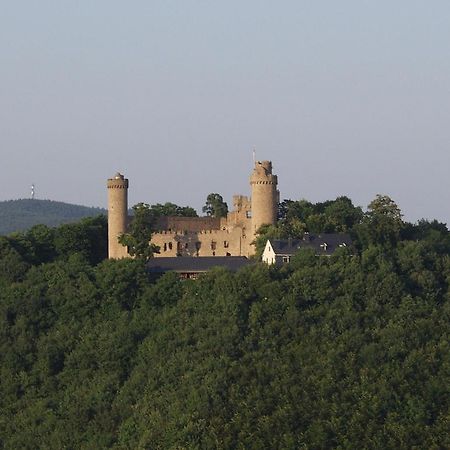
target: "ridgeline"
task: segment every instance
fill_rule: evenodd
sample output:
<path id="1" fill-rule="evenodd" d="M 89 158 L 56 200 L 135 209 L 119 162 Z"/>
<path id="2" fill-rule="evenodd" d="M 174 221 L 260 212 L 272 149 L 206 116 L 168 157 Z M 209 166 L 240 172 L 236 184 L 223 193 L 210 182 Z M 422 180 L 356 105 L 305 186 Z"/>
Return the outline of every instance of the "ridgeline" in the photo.
<path id="1" fill-rule="evenodd" d="M 35 225 L 42 224 L 52 227 L 67 223 L 75 222 L 85 217 L 94 217 L 102 214 L 106 214 L 106 210 L 101 208 L 96 208 L 70 204 L 62 202 L 48 200 L 28 199 L 19 199 L 0 202 L 0 235 L 5 235 L 13 232 L 24 231 Z"/>

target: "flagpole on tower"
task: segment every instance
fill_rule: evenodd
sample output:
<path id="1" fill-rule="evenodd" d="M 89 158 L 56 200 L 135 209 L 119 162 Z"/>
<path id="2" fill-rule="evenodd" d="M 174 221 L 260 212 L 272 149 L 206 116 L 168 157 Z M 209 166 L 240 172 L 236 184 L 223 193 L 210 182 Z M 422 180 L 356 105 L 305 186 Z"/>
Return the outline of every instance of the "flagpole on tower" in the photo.
<path id="1" fill-rule="evenodd" d="M 254 146 L 253 151 L 253 165 L 255 165 L 256 161 L 256 149 Z"/>

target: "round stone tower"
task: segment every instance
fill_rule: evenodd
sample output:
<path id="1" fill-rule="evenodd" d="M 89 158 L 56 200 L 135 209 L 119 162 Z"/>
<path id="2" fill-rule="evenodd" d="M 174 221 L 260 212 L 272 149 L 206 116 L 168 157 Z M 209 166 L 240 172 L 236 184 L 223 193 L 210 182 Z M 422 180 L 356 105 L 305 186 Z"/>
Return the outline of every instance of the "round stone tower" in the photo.
<path id="1" fill-rule="evenodd" d="M 118 241 L 118 237 L 127 231 L 128 211 L 128 181 L 121 173 L 117 173 L 114 177 L 107 180 L 108 196 L 108 258 L 123 258 L 128 256 L 127 248 L 121 245 Z"/>
<path id="2" fill-rule="evenodd" d="M 251 192 L 251 205 L 252 227 L 252 234 L 255 235 L 260 226 L 266 224 L 275 224 L 277 220 L 277 214 L 279 199 L 279 193 L 277 189 L 277 176 L 272 174 L 272 161 L 256 161 L 254 169 L 250 178 Z"/>

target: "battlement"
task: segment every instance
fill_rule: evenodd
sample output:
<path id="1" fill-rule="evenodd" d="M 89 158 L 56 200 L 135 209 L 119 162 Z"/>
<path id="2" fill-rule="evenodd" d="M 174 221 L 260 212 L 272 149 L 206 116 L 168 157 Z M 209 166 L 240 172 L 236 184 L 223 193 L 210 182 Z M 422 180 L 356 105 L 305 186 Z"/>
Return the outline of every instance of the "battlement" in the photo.
<path id="1" fill-rule="evenodd" d="M 242 195 L 234 195 L 233 198 L 233 211 L 237 212 L 248 210 L 251 208 L 251 203 L 249 197 Z"/>
<path id="2" fill-rule="evenodd" d="M 277 185 L 278 181 L 277 178 L 278 177 L 274 175 L 270 175 L 271 179 L 267 180 L 251 180 L 250 184 L 253 185 L 259 184 L 260 185 Z"/>
<path id="3" fill-rule="evenodd" d="M 117 172 L 115 176 L 113 178 L 109 178 L 107 181 L 107 188 L 110 189 L 128 189 L 129 185 L 129 181 L 124 176 L 118 172 Z"/>
<path id="4" fill-rule="evenodd" d="M 156 231 L 152 234 L 155 234 L 167 236 L 178 236 L 207 235 L 228 234 L 231 232 L 227 229 L 207 229 L 203 230 L 194 231 L 190 230 L 162 230 Z"/>

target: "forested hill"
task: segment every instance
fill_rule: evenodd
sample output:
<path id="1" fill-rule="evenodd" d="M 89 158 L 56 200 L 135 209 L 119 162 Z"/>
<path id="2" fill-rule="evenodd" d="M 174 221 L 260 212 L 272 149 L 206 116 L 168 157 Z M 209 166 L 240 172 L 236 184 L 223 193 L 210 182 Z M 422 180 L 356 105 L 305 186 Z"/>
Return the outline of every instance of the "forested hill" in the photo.
<path id="1" fill-rule="evenodd" d="M 450 449 L 450 343 L 450 241 L 447 226 L 436 222 L 404 223 L 392 200 L 380 196 L 366 214 L 354 208 L 347 198 L 315 205 L 305 202 L 290 202 L 281 223 L 266 233 L 290 235 L 300 230 L 347 229 L 354 235 L 356 249 L 341 248 L 331 257 L 316 257 L 312 251 L 301 250 L 288 265 L 279 268 L 257 263 L 234 274 L 217 268 L 196 280 L 181 281 L 171 272 L 156 280 L 149 279 L 142 259 L 104 260 L 107 246 L 107 219 L 103 216 L 53 228 L 38 225 L 25 233 L 0 238 L 0 449 L 58 450 L 63 449 L 315 449 Z"/>
<path id="2" fill-rule="evenodd" d="M 64 223 L 76 222 L 82 218 L 96 216 L 102 214 L 106 214 L 106 210 L 99 208 L 95 208 L 48 200 L 26 199 L 0 201 L 0 235 L 4 235 L 13 232 L 26 230 L 37 224 L 43 224 L 49 226 L 57 226 Z"/>

